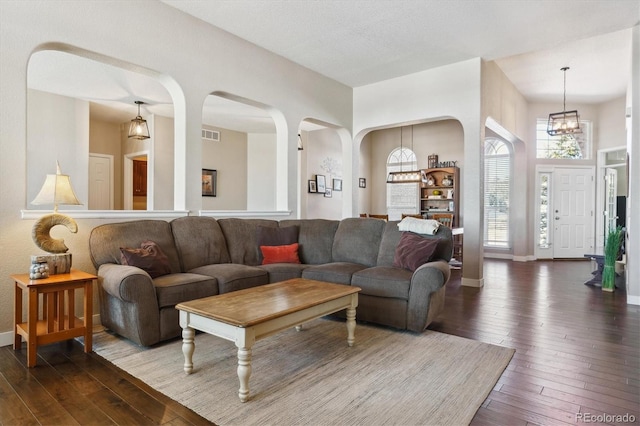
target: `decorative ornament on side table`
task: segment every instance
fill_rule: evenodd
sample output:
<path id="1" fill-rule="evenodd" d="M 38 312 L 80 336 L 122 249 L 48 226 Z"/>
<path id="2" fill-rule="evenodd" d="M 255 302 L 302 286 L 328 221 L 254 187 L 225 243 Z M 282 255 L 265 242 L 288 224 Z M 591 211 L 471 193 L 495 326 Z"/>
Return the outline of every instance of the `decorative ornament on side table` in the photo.
<path id="1" fill-rule="evenodd" d="M 615 281 L 616 279 L 615 264 L 618 259 L 622 238 L 622 229 L 619 225 L 615 230 L 609 230 L 605 244 L 605 253 L 604 266 L 602 276 L 602 291 L 613 292 L 615 289 Z"/>

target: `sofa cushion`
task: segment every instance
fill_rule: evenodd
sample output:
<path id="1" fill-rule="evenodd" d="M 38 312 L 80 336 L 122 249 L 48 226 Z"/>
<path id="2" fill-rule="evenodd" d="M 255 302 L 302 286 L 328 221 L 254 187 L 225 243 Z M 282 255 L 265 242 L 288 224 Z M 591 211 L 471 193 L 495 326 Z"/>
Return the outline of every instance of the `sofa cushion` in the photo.
<path id="1" fill-rule="evenodd" d="M 257 226 L 257 241 L 258 247 L 267 246 L 271 246 L 269 247 L 290 245 L 298 242 L 298 238 L 299 230 L 298 226 L 291 226 L 282 228 L 278 227 L 271 227 Z M 258 257 L 259 262 L 263 265 L 264 253 L 260 250 Z M 296 248 L 296 256 L 298 250 Z"/>
<path id="2" fill-rule="evenodd" d="M 260 246 L 263 259 L 262 261 L 262 265 L 277 263 L 301 263 L 298 254 L 298 243 L 288 244 L 290 245 L 266 246 Z"/>
<path id="3" fill-rule="evenodd" d="M 267 271 L 258 267 L 239 264 L 234 264 L 228 263 L 226 264 L 215 264 L 203 266 L 194 269 L 188 272 L 216 277 L 218 283 L 219 293 L 222 294 L 234 291 L 266 284 L 270 283 Z"/>
<path id="4" fill-rule="evenodd" d="M 396 248 L 393 266 L 407 269 L 413 272 L 422 265 L 431 261 L 433 255 L 439 243 L 438 239 L 431 239 L 425 238 L 417 234 L 410 232 L 404 232 Z"/>
<path id="5" fill-rule="evenodd" d="M 408 300 L 411 280 L 413 274 L 408 270 L 402 268 L 378 266 L 377 267 L 367 268 L 353 274 L 352 281 L 352 285 L 362 288 L 361 294 L 365 294 L 373 296 Z"/>
<path id="6" fill-rule="evenodd" d="M 230 257 L 232 263 L 254 266 L 260 265 L 259 254 L 259 247 L 257 243 L 257 227 L 278 227 L 278 222 L 273 220 L 257 219 L 224 218 L 217 221 L 221 228 L 225 238 Z"/>
<path id="7" fill-rule="evenodd" d="M 356 272 L 366 268 L 366 266 L 358 264 L 346 262 L 334 262 L 326 264 L 310 266 L 304 269 L 302 273 L 303 278 L 330 282 L 340 284 L 350 285 L 351 283 L 352 275 Z"/>
<path id="8" fill-rule="evenodd" d="M 269 279 L 269 283 L 281 282 L 289 279 L 298 278 L 302 278 L 302 272 L 311 265 L 288 263 L 273 263 L 275 264 L 262 265 L 258 267 L 268 272 Z"/>
<path id="9" fill-rule="evenodd" d="M 391 221 L 386 223 L 382 237 L 376 265 L 379 266 L 393 266 L 395 255 L 395 250 L 403 234 L 398 228 L 399 221 Z M 451 229 L 445 226 L 439 226 L 435 235 L 417 234 L 425 238 L 439 239 L 439 243 L 432 257 L 433 260 L 440 259 L 448 262 L 451 258 L 453 247 L 453 239 Z"/>
<path id="10" fill-rule="evenodd" d="M 89 247 L 92 261 L 97 270 L 100 265 L 108 263 L 121 264 L 121 254 L 120 247 L 139 247 L 143 241 L 152 240 L 158 245 L 167 257 L 173 274 L 181 271 L 180 263 L 170 224 L 162 220 L 137 220 L 125 222 L 106 224 L 98 226 L 92 230 L 89 239 Z"/>
<path id="11" fill-rule="evenodd" d="M 177 274 L 171 274 L 156 278 L 153 283 L 155 288 L 159 307 L 169 307 L 174 306 L 179 303 L 205 297 L 216 295 L 218 294 L 218 284 L 216 279 L 210 276 L 188 273 L 181 273 Z"/>
<path id="12" fill-rule="evenodd" d="M 346 262 L 360 264 L 370 267 L 376 265 L 381 240 L 384 228 L 387 222 L 381 220 L 369 218 L 346 218 L 341 221 L 336 232 L 333 242 L 332 251 L 332 262 Z"/>
<path id="13" fill-rule="evenodd" d="M 189 216 L 175 219 L 170 223 L 183 271 L 187 271 L 203 265 L 223 263 L 230 263 L 230 258 L 225 238 L 219 225 L 215 218 L 199 216 Z"/>
<path id="14" fill-rule="evenodd" d="M 139 248 L 131 248 L 121 247 L 121 264 L 137 267 L 145 271 L 153 278 L 169 274 L 171 273 L 171 268 L 167 257 L 157 244 L 152 241 L 143 241 Z"/>
<path id="15" fill-rule="evenodd" d="M 334 237 L 340 221 L 335 220 L 317 219 L 307 219 L 301 220 L 284 220 L 279 223 L 280 228 L 284 228 L 296 225 L 299 229 L 298 241 L 299 245 L 299 255 L 300 259 L 303 264 L 316 265 L 332 262 L 332 248 Z"/>

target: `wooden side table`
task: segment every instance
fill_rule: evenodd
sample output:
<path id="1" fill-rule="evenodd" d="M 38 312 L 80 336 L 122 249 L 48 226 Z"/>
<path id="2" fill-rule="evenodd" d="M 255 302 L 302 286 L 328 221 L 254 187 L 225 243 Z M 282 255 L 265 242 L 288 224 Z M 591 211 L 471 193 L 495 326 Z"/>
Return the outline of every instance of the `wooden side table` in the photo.
<path id="1" fill-rule="evenodd" d="M 92 298 L 93 282 L 97 280 L 97 276 L 77 270 L 71 269 L 70 273 L 53 275 L 44 279 L 30 280 L 29 274 L 15 274 L 11 276 L 15 283 L 14 312 L 14 350 L 20 349 L 22 344 L 21 336 L 27 341 L 27 366 L 32 367 L 36 365 L 36 354 L 37 346 L 70 339 L 75 337 L 84 336 L 84 352 L 89 353 L 92 349 Z M 84 289 L 84 320 L 75 317 L 75 289 Z M 27 322 L 23 322 L 22 302 L 24 290 L 28 295 L 28 303 Z M 39 305 L 40 295 L 42 295 L 42 317 L 39 319 Z"/>

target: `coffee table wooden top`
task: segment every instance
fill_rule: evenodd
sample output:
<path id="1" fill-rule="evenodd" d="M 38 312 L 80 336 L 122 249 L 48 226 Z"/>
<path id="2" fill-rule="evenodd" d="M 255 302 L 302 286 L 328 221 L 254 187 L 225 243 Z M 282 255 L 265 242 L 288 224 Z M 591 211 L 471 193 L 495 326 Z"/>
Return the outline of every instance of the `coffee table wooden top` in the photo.
<path id="1" fill-rule="evenodd" d="M 194 300 L 178 304 L 176 309 L 197 314 L 209 318 L 240 327 L 249 327 L 291 313 L 359 292 L 359 287 L 331 283 L 301 278 L 297 278 L 277 283 L 259 286 L 251 288 Z"/>

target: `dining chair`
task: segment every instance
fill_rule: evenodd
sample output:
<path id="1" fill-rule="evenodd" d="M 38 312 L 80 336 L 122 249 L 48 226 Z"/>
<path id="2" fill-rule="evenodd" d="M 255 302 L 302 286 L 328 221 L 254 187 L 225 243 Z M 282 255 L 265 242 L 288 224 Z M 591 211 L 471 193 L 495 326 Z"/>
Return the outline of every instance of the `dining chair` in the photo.
<path id="1" fill-rule="evenodd" d="M 388 221 L 388 214 L 369 214 L 368 217 L 371 218 L 381 219 L 387 221 Z"/>
<path id="2" fill-rule="evenodd" d="M 431 219 L 435 220 L 442 224 L 443 225 L 452 228 L 453 226 L 454 213 L 435 213 L 431 215 Z"/>

